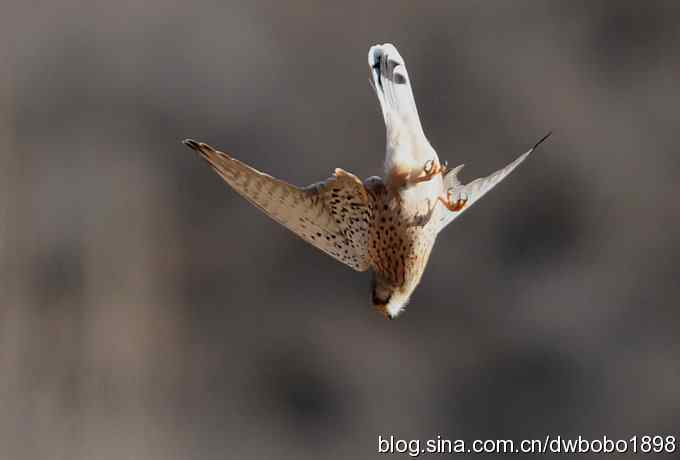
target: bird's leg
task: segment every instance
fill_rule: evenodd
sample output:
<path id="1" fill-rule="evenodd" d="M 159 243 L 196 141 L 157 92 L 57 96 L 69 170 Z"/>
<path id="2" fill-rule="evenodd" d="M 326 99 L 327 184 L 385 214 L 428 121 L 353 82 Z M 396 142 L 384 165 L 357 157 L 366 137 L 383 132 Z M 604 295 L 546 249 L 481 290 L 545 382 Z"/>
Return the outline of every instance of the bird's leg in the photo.
<path id="1" fill-rule="evenodd" d="M 428 160 L 425 164 L 423 168 L 424 176 L 417 177 L 408 181 L 414 183 L 418 183 L 428 181 L 438 174 L 442 174 L 443 175 L 447 172 L 448 168 L 447 164 L 441 165 L 440 163 L 433 160 Z"/>
<path id="2" fill-rule="evenodd" d="M 452 197 L 453 193 L 451 189 L 449 189 L 446 194 L 446 198 L 439 196 L 438 199 L 448 209 L 453 212 L 459 212 L 464 208 L 467 203 L 468 199 L 467 197 L 457 199 L 456 202 L 452 202 Z"/>
<path id="3" fill-rule="evenodd" d="M 409 185 L 417 184 L 423 182 L 429 181 L 438 174 L 442 174 L 443 177 L 449 170 L 447 161 L 443 165 L 433 160 L 428 160 L 423 167 L 424 176 L 416 177 L 412 177 L 412 171 L 396 171 L 391 174 L 391 181 L 394 191 L 398 190 Z"/>
<path id="4" fill-rule="evenodd" d="M 423 227 L 428 224 L 433 214 L 437 204 L 436 200 L 433 206 L 429 198 L 427 200 L 427 212 L 423 214 L 415 214 L 413 219 L 408 225 L 409 227 L 414 226 Z"/>

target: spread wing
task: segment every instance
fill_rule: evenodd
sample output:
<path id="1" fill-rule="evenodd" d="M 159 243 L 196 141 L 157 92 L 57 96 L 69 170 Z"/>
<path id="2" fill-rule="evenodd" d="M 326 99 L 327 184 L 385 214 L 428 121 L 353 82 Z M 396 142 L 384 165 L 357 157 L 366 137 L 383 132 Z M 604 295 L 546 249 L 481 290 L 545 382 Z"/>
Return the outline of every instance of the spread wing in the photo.
<path id="1" fill-rule="evenodd" d="M 184 140 L 185 145 L 197 151 L 222 178 L 237 192 L 272 218 L 309 243 L 347 265 L 358 271 L 366 271 L 370 266 L 367 247 L 369 216 L 368 195 L 361 181 L 355 176 L 341 169 L 336 169 L 334 175 L 326 180 L 303 188 L 297 187 L 263 173 L 205 144 L 190 140 Z"/>
<path id="2" fill-rule="evenodd" d="M 449 171 L 444 178 L 444 190 L 451 190 L 451 201 L 455 202 L 458 200 L 467 200 L 464 207 L 458 211 L 450 211 L 442 206 L 442 210 L 439 214 L 439 232 L 469 208 L 504 179 L 520 164 L 544 141 L 552 134 L 548 133 L 529 150 L 512 162 L 503 168 L 486 177 L 477 179 L 467 184 L 462 184 L 457 177 L 457 175 L 463 167 L 463 164 Z"/>

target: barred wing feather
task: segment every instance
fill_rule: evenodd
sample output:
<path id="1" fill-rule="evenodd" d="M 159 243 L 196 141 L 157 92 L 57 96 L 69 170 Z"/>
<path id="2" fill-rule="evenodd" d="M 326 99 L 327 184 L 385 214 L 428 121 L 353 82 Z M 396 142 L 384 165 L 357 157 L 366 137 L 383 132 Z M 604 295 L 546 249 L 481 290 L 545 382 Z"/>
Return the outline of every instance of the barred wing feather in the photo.
<path id="1" fill-rule="evenodd" d="M 309 243 L 343 263 L 358 271 L 366 271 L 370 265 L 367 248 L 368 231 L 370 211 L 368 203 L 368 195 L 362 183 L 356 176 L 341 169 L 336 169 L 334 175 L 324 181 L 302 188 L 287 183 L 257 170 L 206 144 L 190 140 L 184 140 L 185 145 L 197 151 L 222 178 L 238 193 L 273 219 L 281 224 Z"/>

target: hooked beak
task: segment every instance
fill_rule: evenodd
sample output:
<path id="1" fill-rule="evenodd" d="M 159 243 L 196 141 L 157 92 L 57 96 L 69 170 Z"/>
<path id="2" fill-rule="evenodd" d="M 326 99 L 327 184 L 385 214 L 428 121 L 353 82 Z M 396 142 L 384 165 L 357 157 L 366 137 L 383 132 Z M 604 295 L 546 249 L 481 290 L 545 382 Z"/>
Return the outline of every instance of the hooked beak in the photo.
<path id="1" fill-rule="evenodd" d="M 377 304 L 379 305 L 375 305 L 375 307 L 382 316 L 387 320 L 392 320 L 395 318 L 388 312 L 386 304 Z"/>

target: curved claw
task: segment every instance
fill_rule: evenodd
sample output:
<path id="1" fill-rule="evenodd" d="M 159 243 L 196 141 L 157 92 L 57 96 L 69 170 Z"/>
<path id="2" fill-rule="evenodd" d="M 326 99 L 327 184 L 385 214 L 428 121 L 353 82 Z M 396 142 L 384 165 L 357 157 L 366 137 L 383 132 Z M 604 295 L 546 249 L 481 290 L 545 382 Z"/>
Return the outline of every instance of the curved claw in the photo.
<path id="1" fill-rule="evenodd" d="M 432 159 L 426 161 L 423 167 L 424 176 L 417 177 L 408 181 L 412 184 L 415 184 L 428 181 L 430 180 L 438 174 L 444 174 L 446 166 L 443 166 L 434 160 Z"/>
<path id="2" fill-rule="evenodd" d="M 435 165 L 434 160 L 428 160 L 425 164 L 423 169 L 425 173 L 425 174 L 429 176 L 433 174 L 435 169 Z"/>
<path id="3" fill-rule="evenodd" d="M 466 205 L 468 201 L 468 197 L 462 197 L 457 199 L 455 203 L 452 202 L 453 190 L 451 188 L 447 190 L 446 199 L 445 199 L 440 196 L 439 199 L 446 208 L 453 212 L 458 212 L 462 210 Z"/>

